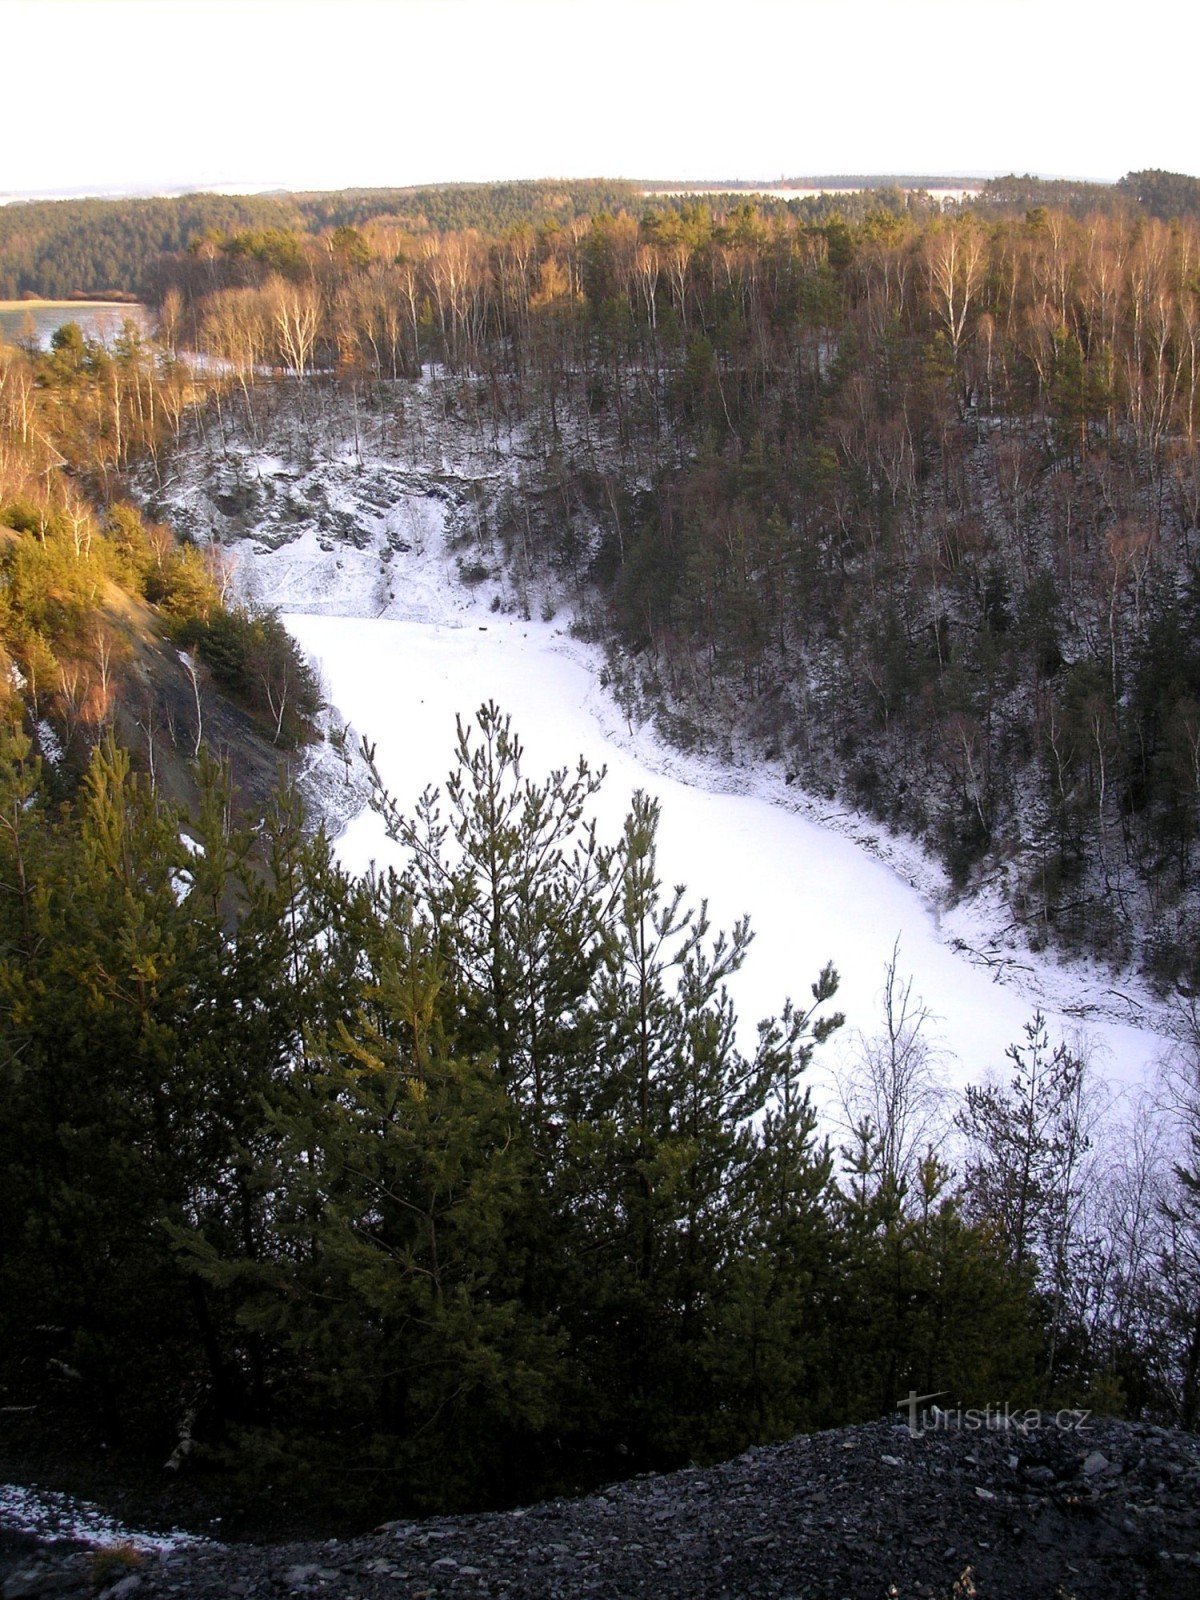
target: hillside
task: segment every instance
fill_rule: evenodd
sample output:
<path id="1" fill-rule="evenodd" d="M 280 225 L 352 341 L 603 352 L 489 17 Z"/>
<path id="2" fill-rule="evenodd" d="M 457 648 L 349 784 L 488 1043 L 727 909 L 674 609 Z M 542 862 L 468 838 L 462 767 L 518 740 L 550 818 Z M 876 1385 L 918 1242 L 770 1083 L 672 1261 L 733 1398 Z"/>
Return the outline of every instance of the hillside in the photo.
<path id="1" fill-rule="evenodd" d="M 339 230 L 378 227 L 418 237 L 469 229 L 493 234 L 520 228 L 563 228 L 592 216 L 677 211 L 691 193 L 705 193 L 709 203 L 731 211 L 740 198 L 754 198 L 766 208 L 776 204 L 811 223 L 836 218 L 861 223 L 873 210 L 940 209 L 920 199 L 927 191 L 979 191 L 977 206 L 986 213 L 1021 213 L 1038 205 L 1058 208 L 1079 215 L 1126 212 L 1164 220 L 1200 216 L 1200 181 L 1185 175 L 1147 170 L 1128 174 L 1116 185 L 1013 176 L 985 180 L 931 175 L 840 175 L 779 179 L 772 188 L 830 191 L 824 194 L 774 201 L 757 186 L 737 179 L 710 184 L 664 180 L 531 180 L 509 183 L 436 185 L 248 195 L 190 193 L 171 197 L 18 201 L 0 208 L 0 298 L 132 295 L 159 301 L 184 261 L 235 235 L 261 241 L 292 235 L 330 241 Z"/>
<path id="2" fill-rule="evenodd" d="M 157 463 L 189 407 L 203 396 L 188 374 L 128 323 L 110 350 L 70 323 L 56 333 L 49 352 L 0 348 L 0 696 L 5 720 L 31 735 L 60 797 L 72 795 L 96 747 L 115 736 L 168 801 L 194 807 L 199 800 L 194 764 L 202 749 L 228 763 L 231 802 L 239 816 L 264 813 L 284 772 L 309 765 L 304 753 L 318 708 L 316 693 L 283 630 L 271 617 L 253 617 L 231 602 L 219 561 L 177 538 L 171 527 L 144 520 L 122 495 L 133 462 Z"/>

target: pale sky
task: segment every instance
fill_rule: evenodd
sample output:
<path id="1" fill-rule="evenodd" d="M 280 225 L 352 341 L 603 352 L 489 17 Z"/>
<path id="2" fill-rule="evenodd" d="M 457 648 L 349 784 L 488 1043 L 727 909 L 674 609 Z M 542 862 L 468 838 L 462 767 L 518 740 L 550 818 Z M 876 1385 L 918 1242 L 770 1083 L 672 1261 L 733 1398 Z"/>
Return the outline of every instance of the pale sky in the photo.
<path id="1" fill-rule="evenodd" d="M 1200 175 L 1200 123 L 1192 93 L 1200 43 L 1200 6 L 1148 0 L 635 0 L 64 0 L 0 0 L 0 56 L 5 62 L 0 193 L 161 188 L 200 184 L 316 188 L 547 176 L 743 179 L 854 172 L 974 175 L 1010 171 L 1115 179 L 1127 171 L 1155 166 Z"/>

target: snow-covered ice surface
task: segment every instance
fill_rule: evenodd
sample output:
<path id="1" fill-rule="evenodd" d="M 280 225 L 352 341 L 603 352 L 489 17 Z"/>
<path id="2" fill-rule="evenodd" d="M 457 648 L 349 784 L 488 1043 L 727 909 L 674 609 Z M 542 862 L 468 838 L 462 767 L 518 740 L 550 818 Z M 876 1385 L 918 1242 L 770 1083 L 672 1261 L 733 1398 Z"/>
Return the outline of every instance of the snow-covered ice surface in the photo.
<path id="1" fill-rule="evenodd" d="M 884 968 L 898 938 L 901 971 L 932 1010 L 949 1080 L 960 1085 L 999 1068 L 1036 1007 L 1045 1010 L 1053 1037 L 1088 1042 L 1097 1073 L 1118 1089 L 1148 1083 L 1165 1048 L 1166 1013 L 1139 984 L 1114 982 L 1099 966 L 1030 952 L 998 900 L 977 899 L 948 911 L 944 873 L 917 845 L 844 808 L 797 793 L 778 766 L 734 766 L 669 748 L 648 724 L 636 726 L 601 685 L 602 655 L 570 637 L 564 613 L 552 622 L 516 619 L 496 554 L 472 541 L 471 484 L 511 476 L 502 454 L 447 462 L 440 440 L 429 460 L 368 458 L 335 448 L 300 470 L 279 451 L 242 449 L 237 482 L 252 485 L 263 520 L 231 546 L 237 586 L 247 597 L 279 607 L 288 626 L 319 665 L 327 696 L 341 717 L 375 744 L 377 765 L 390 791 L 406 806 L 450 768 L 456 715 L 469 716 L 488 699 L 510 713 L 527 751 L 525 771 L 535 778 L 582 755 L 609 775 L 596 809 L 604 837 L 615 840 L 633 789 L 644 788 L 661 800 L 660 867 L 664 883 L 685 882 L 694 902 L 705 896 L 714 928 L 750 914 L 756 942 L 731 988 L 750 1045 L 756 1022 L 791 997 L 802 1005 L 823 963 L 832 959 L 842 978 L 837 1002 L 849 1024 L 821 1054 L 830 1065 L 851 1048 L 853 1030 L 876 1031 Z M 396 857 L 377 816 L 367 809 L 349 820 L 337 844 L 344 863 L 355 870 Z M 178 519 L 203 536 L 195 477 L 179 492 Z M 470 585 L 460 575 L 475 565 L 489 574 Z M 540 596 L 525 596 L 536 620 Z"/>
<path id="2" fill-rule="evenodd" d="M 204 1538 L 175 1529 L 154 1533 L 130 1529 L 89 1502 L 56 1492 L 0 1483 L 0 1527 L 34 1536 L 45 1543 L 73 1542 L 98 1546 L 127 1545 L 141 1552 L 164 1552 L 184 1546 L 210 1543 Z"/>
<path id="3" fill-rule="evenodd" d="M 837 1002 L 852 1028 L 874 1031 L 883 969 L 899 936 L 902 966 L 939 1019 L 936 1029 L 960 1083 L 999 1066 L 1037 1003 L 1043 1004 L 1056 1034 L 1075 1035 L 1081 1019 L 1064 1013 L 1069 1003 L 1095 1008 L 1103 997 L 1094 974 L 1029 960 L 1028 969 L 979 966 L 946 942 L 931 904 L 886 863 L 850 837 L 772 799 L 770 778 L 759 787 L 750 774 L 730 773 L 663 749 L 646 729 L 631 729 L 599 685 L 594 659 L 552 626 L 497 617 L 438 624 L 288 613 L 287 626 L 317 661 L 338 710 L 376 745 L 376 763 L 390 792 L 407 807 L 449 768 L 456 713 L 468 716 L 488 698 L 510 713 L 526 750 L 525 771 L 534 777 L 583 755 L 609 773 L 595 807 L 603 838 L 614 840 L 635 788 L 656 794 L 661 804 L 659 866 L 665 884 L 687 883 L 694 901 L 706 896 L 714 927 L 727 927 L 748 911 L 756 937 L 746 965 L 730 985 L 750 1043 L 757 1018 L 778 1010 L 787 994 L 802 1003 L 825 961 L 832 959 L 842 978 Z M 1087 1026 L 1099 1069 L 1115 1084 L 1147 1081 L 1163 1041 L 1147 1028 L 1092 1015 Z M 337 844 L 343 862 L 354 870 L 397 857 L 377 814 L 368 810 L 349 823 Z"/>

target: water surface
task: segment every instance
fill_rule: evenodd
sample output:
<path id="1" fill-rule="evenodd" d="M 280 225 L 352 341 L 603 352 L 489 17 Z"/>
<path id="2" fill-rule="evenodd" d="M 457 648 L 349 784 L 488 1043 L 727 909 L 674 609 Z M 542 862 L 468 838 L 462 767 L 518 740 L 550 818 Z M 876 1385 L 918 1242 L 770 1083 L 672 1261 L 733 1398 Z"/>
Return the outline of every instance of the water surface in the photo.
<path id="1" fill-rule="evenodd" d="M 25 343 L 31 335 L 40 349 L 49 349 L 52 333 L 68 322 L 77 322 L 86 336 L 110 343 L 121 333 L 125 320 L 132 320 L 146 333 L 153 322 L 149 308 L 142 304 L 118 302 L 58 302 L 36 301 L 26 302 L 0 301 L 0 343 Z"/>

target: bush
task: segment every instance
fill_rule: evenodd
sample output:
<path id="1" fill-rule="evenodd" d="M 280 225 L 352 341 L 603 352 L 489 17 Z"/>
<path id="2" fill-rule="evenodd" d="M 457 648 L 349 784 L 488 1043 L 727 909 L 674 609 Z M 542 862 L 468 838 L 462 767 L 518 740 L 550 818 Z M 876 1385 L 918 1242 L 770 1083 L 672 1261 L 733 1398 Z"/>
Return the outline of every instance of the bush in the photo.
<path id="1" fill-rule="evenodd" d="M 144 588 L 146 598 L 176 618 L 185 619 L 198 618 L 206 620 L 221 607 L 220 595 L 202 552 L 195 545 L 181 544 L 173 549 L 160 564 L 147 575 Z"/>
<path id="2" fill-rule="evenodd" d="M 279 618 L 273 612 L 253 612 L 238 607 L 233 610 L 217 609 L 205 618 L 194 620 L 178 634 L 182 643 L 194 646 L 218 685 L 269 723 L 273 742 L 291 748 L 308 737 L 311 722 L 322 704 L 315 676 Z"/>

